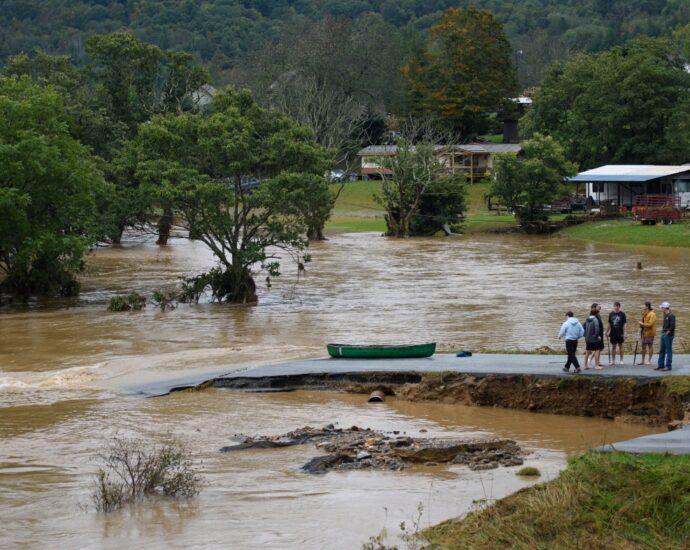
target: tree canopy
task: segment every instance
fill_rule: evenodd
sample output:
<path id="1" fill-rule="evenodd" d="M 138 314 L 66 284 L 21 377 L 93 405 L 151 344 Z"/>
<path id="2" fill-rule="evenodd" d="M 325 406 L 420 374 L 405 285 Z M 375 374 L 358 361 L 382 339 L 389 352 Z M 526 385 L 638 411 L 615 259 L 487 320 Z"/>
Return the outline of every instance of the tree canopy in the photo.
<path id="1" fill-rule="evenodd" d="M 278 273 L 278 251 L 282 249 L 296 255 L 302 254 L 307 244 L 304 235 L 310 220 L 306 205 L 330 196 L 322 175 L 330 161 L 328 151 L 313 142 L 309 131 L 278 112 L 260 107 L 247 91 L 226 90 L 216 96 L 209 111 L 204 113 L 154 117 L 149 124 L 142 125 L 127 157 L 135 162 L 134 171 L 137 180 L 178 212 L 191 237 L 202 241 L 210 248 L 219 262 L 220 268 L 202 276 L 210 284 L 217 299 L 233 302 L 249 302 L 257 300 L 252 271 L 260 266 L 274 275 Z M 246 186 L 247 176 L 260 178 L 260 186 L 251 189 Z"/>
<path id="2" fill-rule="evenodd" d="M 496 177 L 491 188 L 491 194 L 499 198 L 509 208 L 515 212 L 521 224 L 545 220 L 549 213 L 544 211 L 544 206 L 550 204 L 555 198 L 564 193 L 565 178 L 575 173 L 578 167 L 566 159 L 563 148 L 551 137 L 537 134 L 524 143 L 522 156 L 507 154 L 499 155 L 496 162 Z"/>
<path id="3" fill-rule="evenodd" d="M 440 23 L 431 28 L 432 39 L 423 55 L 403 67 L 403 72 L 414 110 L 421 113 L 434 115 L 437 119 L 458 128 L 465 134 L 470 133 L 477 128 L 477 119 L 484 114 L 497 111 L 505 101 L 517 94 L 517 81 L 511 59 L 511 48 L 500 24 L 490 12 L 470 7 L 466 10 L 452 8 L 443 14 Z"/>
<path id="4" fill-rule="evenodd" d="M 690 75 L 685 68 L 686 59 L 673 53 L 667 41 L 647 39 L 635 41 L 599 54 L 583 54 L 567 63 L 555 66 L 548 74 L 535 97 L 533 106 L 527 118 L 527 131 L 546 133 L 557 139 L 564 147 L 567 155 L 584 169 L 610 163 L 629 164 L 678 164 L 686 162 L 690 156 L 690 135 L 687 130 L 690 119 Z"/>
<path id="5" fill-rule="evenodd" d="M 359 27 L 359 19 L 374 14 L 380 15 L 386 23 L 397 28 L 405 41 L 420 32 L 424 33 L 439 20 L 441 13 L 451 7 L 466 8 L 471 5 L 492 11 L 505 28 L 505 32 L 516 52 L 521 82 L 527 86 L 541 80 L 544 70 L 554 59 L 565 59 L 578 52 L 602 51 L 636 36 L 664 36 L 690 20 L 690 7 L 686 0 L 546 0 L 523 2 L 511 0 L 343 0 L 208 0 L 202 3 L 185 0 L 124 0 L 113 2 L 86 0 L 5 0 L 0 15 L 0 25 L 3 30 L 3 39 L 0 43 L 0 59 L 39 47 L 51 53 L 69 54 L 79 65 L 86 61 L 85 43 L 90 34 L 107 34 L 124 29 L 164 50 L 176 49 L 190 52 L 196 60 L 208 67 L 218 82 L 225 83 L 235 70 L 250 54 L 279 39 L 282 34 L 308 21 L 315 21 L 328 17 L 348 17 Z"/>
<path id="6" fill-rule="evenodd" d="M 380 165 L 392 174 L 383 176 L 381 195 L 377 198 L 386 211 L 387 235 L 401 237 L 417 235 L 431 235 L 440 230 L 445 223 L 460 228 L 466 206 L 465 197 L 465 178 L 460 175 L 447 175 L 433 142 L 428 140 L 421 140 L 413 145 L 410 139 L 402 137 L 397 140 L 394 154 L 382 157 L 379 161 Z"/>
<path id="7" fill-rule="evenodd" d="M 84 269 L 83 257 L 88 249 L 104 232 L 98 212 L 98 205 L 106 191 L 106 185 L 88 149 L 70 135 L 67 113 L 60 95 L 51 87 L 40 87 L 27 76 L 19 77 L 0 77 L 0 273 L 0 290 L 25 298 L 34 294 L 75 294 L 78 288 L 76 276 Z"/>

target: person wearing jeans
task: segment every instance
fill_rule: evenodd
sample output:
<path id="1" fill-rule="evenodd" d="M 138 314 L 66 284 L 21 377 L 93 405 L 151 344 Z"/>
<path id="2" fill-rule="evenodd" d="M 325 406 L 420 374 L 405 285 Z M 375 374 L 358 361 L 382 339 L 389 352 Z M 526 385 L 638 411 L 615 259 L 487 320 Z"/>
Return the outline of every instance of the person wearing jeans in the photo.
<path id="1" fill-rule="evenodd" d="M 669 302 L 663 302 L 659 307 L 663 312 L 663 325 L 661 333 L 660 347 L 658 357 L 658 362 L 656 370 L 663 371 L 672 371 L 672 347 L 675 330 L 675 315 L 670 311 L 671 305 Z"/>
<path id="2" fill-rule="evenodd" d="M 573 315 L 572 311 L 566 312 L 566 320 L 562 325 L 559 334 L 559 338 L 564 338 L 566 347 L 567 356 L 567 360 L 562 370 L 565 372 L 570 372 L 570 366 L 573 365 L 576 373 L 580 373 L 580 365 L 576 354 L 578 339 L 584 335 L 584 330 L 581 324 Z"/>

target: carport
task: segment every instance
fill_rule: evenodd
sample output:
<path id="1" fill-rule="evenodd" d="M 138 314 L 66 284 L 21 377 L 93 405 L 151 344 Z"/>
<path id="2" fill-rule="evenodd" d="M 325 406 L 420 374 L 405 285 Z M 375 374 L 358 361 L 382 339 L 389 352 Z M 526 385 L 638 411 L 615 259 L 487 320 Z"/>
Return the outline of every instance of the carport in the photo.
<path id="1" fill-rule="evenodd" d="M 585 184 L 585 196 L 592 199 L 595 204 L 606 204 L 629 207 L 633 205 L 636 195 L 680 195 L 683 207 L 690 207 L 690 164 L 683 165 L 607 165 L 582 172 L 572 177 L 568 178 L 570 182 L 578 184 Z"/>

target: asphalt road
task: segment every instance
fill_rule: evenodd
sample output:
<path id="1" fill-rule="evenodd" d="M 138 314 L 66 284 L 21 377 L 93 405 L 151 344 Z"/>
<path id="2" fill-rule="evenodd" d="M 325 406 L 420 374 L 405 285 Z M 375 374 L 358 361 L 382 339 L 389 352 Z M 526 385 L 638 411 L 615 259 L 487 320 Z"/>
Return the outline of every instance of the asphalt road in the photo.
<path id="1" fill-rule="evenodd" d="M 470 357 L 458 357 L 454 354 L 446 353 L 439 353 L 429 358 L 417 359 L 334 359 L 330 358 L 289 361 L 261 366 L 240 372 L 229 373 L 226 377 L 256 377 L 320 373 L 332 373 L 382 371 L 402 371 L 435 372 L 449 371 L 461 373 L 504 374 L 524 374 L 570 376 L 561 370 L 565 362 L 565 356 L 551 355 L 483 354 L 475 354 Z M 611 376 L 634 377 L 643 376 L 656 377 L 674 375 L 683 375 L 690 376 L 690 354 L 677 354 L 673 360 L 673 371 L 669 372 L 654 371 L 655 363 L 651 366 L 632 366 L 632 357 L 627 358 L 627 365 L 606 367 L 607 357 L 604 370 L 582 370 L 581 376 Z"/>
<path id="2" fill-rule="evenodd" d="M 454 354 L 439 353 L 429 358 L 417 359 L 340 359 L 325 358 L 309 360 L 296 360 L 233 370 L 230 364 L 225 372 L 208 373 L 201 379 L 199 374 L 185 378 L 156 383 L 129 389 L 133 393 L 149 396 L 165 394 L 173 388 L 191 387 L 213 378 L 260 377 L 326 373 L 339 373 L 379 371 L 453 372 L 471 374 L 515 374 L 548 375 L 566 377 L 574 375 L 562 372 L 565 356 L 547 355 L 475 354 L 470 357 L 458 357 Z M 632 453 L 657 453 L 690 454 L 690 428 L 665 433 L 642 437 L 601 447 L 594 449 L 601 452 L 622 451 Z M 672 372 L 654 371 L 655 363 L 651 366 L 632 366 L 632 357 L 627 358 L 627 365 L 606 366 L 603 370 L 582 370 L 581 376 L 604 377 L 639 377 L 690 376 L 690 354 L 674 354 Z"/>

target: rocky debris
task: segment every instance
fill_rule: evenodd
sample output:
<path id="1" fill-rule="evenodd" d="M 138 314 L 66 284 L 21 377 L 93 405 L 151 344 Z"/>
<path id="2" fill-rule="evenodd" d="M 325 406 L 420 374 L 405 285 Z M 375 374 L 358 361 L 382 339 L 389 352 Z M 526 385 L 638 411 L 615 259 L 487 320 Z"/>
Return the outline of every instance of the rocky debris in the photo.
<path id="1" fill-rule="evenodd" d="M 337 428 L 330 424 L 320 429 L 307 426 L 279 436 L 240 436 L 238 444 L 221 448 L 221 452 L 282 447 L 312 443 L 320 450 L 329 454 L 313 458 L 302 467 L 305 472 L 318 474 L 333 470 L 357 470 L 361 469 L 402 470 L 413 464 L 435 465 L 440 464 L 463 464 L 474 470 L 483 470 L 496 468 L 500 466 L 516 466 L 522 464 L 523 451 L 514 441 L 505 439 L 465 440 L 451 440 L 435 438 L 415 438 L 405 435 L 399 435 L 399 431 L 385 433 L 353 426 L 347 429 Z"/>

